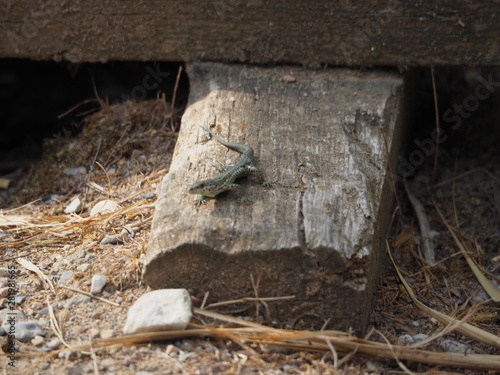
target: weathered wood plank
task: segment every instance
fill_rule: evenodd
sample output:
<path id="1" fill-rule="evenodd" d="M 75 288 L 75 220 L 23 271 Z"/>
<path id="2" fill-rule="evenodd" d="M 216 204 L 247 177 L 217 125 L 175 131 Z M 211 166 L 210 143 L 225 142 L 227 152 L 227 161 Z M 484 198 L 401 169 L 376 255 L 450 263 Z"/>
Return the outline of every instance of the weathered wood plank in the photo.
<path id="1" fill-rule="evenodd" d="M 281 321 L 308 313 L 331 319 L 336 327 L 363 329 L 367 324 L 372 296 L 378 274 L 390 200 L 385 182 L 387 158 L 383 137 L 390 147 L 398 142 L 394 137 L 394 129 L 399 118 L 402 95 L 402 81 L 397 74 L 384 72 L 364 73 L 344 69 L 313 71 L 287 67 L 267 68 L 210 64 L 201 64 L 188 67 L 191 86 L 189 104 L 184 116 L 170 171 L 163 181 L 145 261 L 144 281 L 154 287 L 185 287 L 199 293 L 210 291 L 210 301 L 220 301 L 254 295 L 250 277 L 261 278 L 259 292 L 261 297 L 296 295 L 295 301 L 271 304 L 274 318 Z M 223 139 L 252 146 L 256 151 L 258 163 L 273 183 L 272 188 L 264 188 L 253 177 L 241 181 L 242 191 L 231 191 L 198 208 L 186 188 L 195 181 L 216 176 L 218 163 L 229 164 L 240 156 L 210 138 L 199 126 L 216 124 L 215 129 Z M 243 196 L 253 203 L 240 203 Z"/>
<path id="2" fill-rule="evenodd" d="M 471 64 L 500 65 L 500 13 L 496 2 L 477 2 L 472 0 L 442 1 L 427 0 L 416 2 L 366 0 L 342 2 L 318 0 L 273 0 L 269 1 L 217 0 L 190 1 L 80 0 L 75 1 L 53 0 L 38 2 L 21 0 L 3 2 L 0 14 L 0 57 L 22 57 L 36 59 L 68 60 L 75 62 L 100 62 L 112 60 L 209 61 L 260 63 L 277 63 L 381 66 L 452 65 Z"/>

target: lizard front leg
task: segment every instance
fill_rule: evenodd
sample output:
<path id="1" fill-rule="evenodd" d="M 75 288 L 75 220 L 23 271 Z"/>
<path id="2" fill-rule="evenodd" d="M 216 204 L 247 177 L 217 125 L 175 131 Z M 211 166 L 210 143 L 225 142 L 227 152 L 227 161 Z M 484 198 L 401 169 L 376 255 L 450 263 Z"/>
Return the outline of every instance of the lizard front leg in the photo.
<path id="1" fill-rule="evenodd" d="M 265 187 L 269 187 L 272 186 L 271 182 L 265 179 L 264 173 L 261 170 L 254 166 L 250 165 L 247 167 L 248 172 L 256 176 L 261 184 Z"/>

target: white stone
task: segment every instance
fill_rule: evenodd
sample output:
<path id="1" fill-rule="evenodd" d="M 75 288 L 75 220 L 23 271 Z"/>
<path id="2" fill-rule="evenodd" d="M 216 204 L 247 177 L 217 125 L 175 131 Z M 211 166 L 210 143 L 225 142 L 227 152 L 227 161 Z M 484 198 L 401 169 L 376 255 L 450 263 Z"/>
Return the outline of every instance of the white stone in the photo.
<path id="1" fill-rule="evenodd" d="M 113 337 L 114 333 L 114 330 L 112 329 L 105 329 L 100 332 L 100 337 L 103 339 L 105 339 Z"/>
<path id="2" fill-rule="evenodd" d="M 37 346 L 39 346 L 43 344 L 45 340 L 42 336 L 36 335 L 31 341 L 32 345 Z"/>
<path id="3" fill-rule="evenodd" d="M 60 339 L 54 338 L 46 344 L 48 348 L 54 350 L 60 347 L 61 345 L 61 341 L 59 340 Z"/>
<path id="4" fill-rule="evenodd" d="M 69 213 L 80 212 L 82 208 L 82 204 L 79 198 L 74 198 L 70 204 L 65 208 L 64 213 L 69 214 Z"/>
<path id="5" fill-rule="evenodd" d="M 88 263 L 84 263 L 80 265 L 77 268 L 78 271 L 81 272 L 85 272 L 91 268 L 91 265 Z"/>
<path id="6" fill-rule="evenodd" d="M 161 289 L 146 294 L 140 297 L 128 311 L 127 318 L 123 331 L 126 335 L 139 332 L 149 332 L 165 330 L 174 330 L 185 329 L 192 316 L 192 305 L 190 296 L 188 291 L 184 289 Z"/>
<path id="7" fill-rule="evenodd" d="M 107 281 L 107 277 L 103 275 L 95 275 L 92 277 L 91 286 L 91 293 L 95 295 L 97 294 L 101 294 Z"/>
<path id="8" fill-rule="evenodd" d="M 91 208 L 90 216 L 94 216 L 98 213 L 102 213 L 101 214 L 113 212 L 117 210 L 118 210 L 119 206 L 115 201 L 110 200 L 106 199 L 108 200 L 104 200 L 100 201 L 94 205 L 92 209 Z"/>

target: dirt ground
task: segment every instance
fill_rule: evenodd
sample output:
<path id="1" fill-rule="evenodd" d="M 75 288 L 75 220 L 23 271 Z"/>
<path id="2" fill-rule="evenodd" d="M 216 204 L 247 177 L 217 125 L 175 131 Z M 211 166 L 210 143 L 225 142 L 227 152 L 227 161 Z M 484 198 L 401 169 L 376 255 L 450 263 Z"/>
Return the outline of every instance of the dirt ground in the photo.
<path id="1" fill-rule="evenodd" d="M 15 369 L 8 366 L 7 357 L 0 358 L 2 374 L 261 374 L 334 374 L 469 373 L 489 373 L 404 360 L 399 364 L 390 356 L 384 358 L 354 353 L 339 364 L 331 351 L 319 352 L 286 349 L 253 343 L 241 346 L 236 340 L 209 337 L 176 339 L 130 346 L 120 345 L 89 352 L 64 350 L 65 344 L 74 345 L 121 335 L 128 309 L 134 301 L 149 289 L 141 282 L 141 263 L 145 253 L 157 189 L 168 168 L 176 138 L 177 119 L 172 119 L 170 106 L 162 98 L 140 103 L 127 102 L 109 106 L 102 102 L 102 110 L 88 118 L 84 132 L 77 138 L 59 136 L 46 143 L 43 160 L 0 194 L 0 267 L 0 281 L 6 285 L 8 267 L 15 267 L 16 297 L 16 309 L 28 320 L 38 321 L 46 335 L 34 342 L 19 343 Z M 467 317 L 467 322 L 499 337 L 500 333 L 499 309 L 479 284 L 436 209 L 440 210 L 481 270 L 494 282 L 500 282 L 500 219 L 500 152 L 496 146 L 463 151 L 443 146 L 439 149 L 436 178 L 433 178 L 433 155 L 410 179 L 407 192 L 398 184 L 398 207 L 394 214 L 389 245 L 402 274 L 422 303 L 447 315 L 462 318 L 474 309 Z M 379 284 L 370 340 L 397 345 L 402 344 L 403 335 L 434 337 L 419 349 L 444 352 L 443 342 L 452 341 L 464 345 L 470 353 L 498 355 L 497 348 L 453 331 L 440 335 L 443 325 L 415 305 L 388 260 L 386 270 Z M 436 265 L 430 266 L 423 257 L 419 222 L 408 199 L 408 192 L 422 204 L 430 224 L 430 235 L 436 251 Z M 89 292 L 92 275 L 107 275 L 108 281 L 101 300 L 94 299 L 78 302 L 71 298 L 81 294 L 65 287 Z M 91 218 L 88 212 L 98 201 L 112 199 L 120 208 Z M 54 306 L 61 337 L 57 337 L 46 308 L 49 304 Z M 82 201 L 82 210 L 73 214 L 63 212 L 76 196 Z M 38 274 L 17 261 L 22 257 L 38 269 Z M 0 309 L 0 320 L 5 319 L 7 300 L 3 300 Z M 241 318 L 257 319 L 253 306 Z M 102 244 L 103 239 L 115 235 L 116 243 Z M 84 173 L 72 175 L 75 167 L 85 167 Z M 43 275 L 53 283 L 53 288 L 43 279 Z M 197 324 L 204 321 L 199 317 L 194 317 Z"/>

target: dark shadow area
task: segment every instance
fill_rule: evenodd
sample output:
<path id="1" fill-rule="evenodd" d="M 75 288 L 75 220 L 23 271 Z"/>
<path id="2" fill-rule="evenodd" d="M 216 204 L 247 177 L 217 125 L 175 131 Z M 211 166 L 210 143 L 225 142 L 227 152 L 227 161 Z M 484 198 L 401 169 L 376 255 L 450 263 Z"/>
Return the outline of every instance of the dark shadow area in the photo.
<path id="1" fill-rule="evenodd" d="M 436 68 L 434 73 L 435 81 L 435 91 L 432 82 L 431 69 L 420 69 L 414 72 L 418 84 L 416 88 L 414 123 L 413 132 L 409 146 L 410 155 L 412 150 L 420 150 L 427 157 L 434 153 L 434 148 L 430 143 L 439 143 L 439 148 L 450 151 L 455 150 L 461 154 L 474 153 L 478 150 L 484 151 L 499 152 L 498 143 L 500 139 L 500 125 L 498 120 L 500 116 L 500 69 L 476 68 Z M 436 124 L 436 117 L 434 96 L 437 97 L 439 120 L 439 125 L 441 132 L 439 136 L 434 135 Z M 415 161 L 420 158 L 414 156 Z"/>
<path id="2" fill-rule="evenodd" d="M 0 176 L 14 172 L 29 166 L 40 157 L 44 139 L 59 133 L 76 135 L 80 132 L 82 119 L 88 114 L 98 110 L 104 101 L 111 104 L 132 99 L 138 102 L 164 95 L 166 102 L 171 103 L 180 63 L 122 62 L 111 62 L 104 64 L 82 64 L 42 62 L 20 59 L 0 59 L 0 137 Z M 187 102 L 189 86 L 186 74 L 182 70 L 176 94 L 175 106 L 178 122 Z"/>

